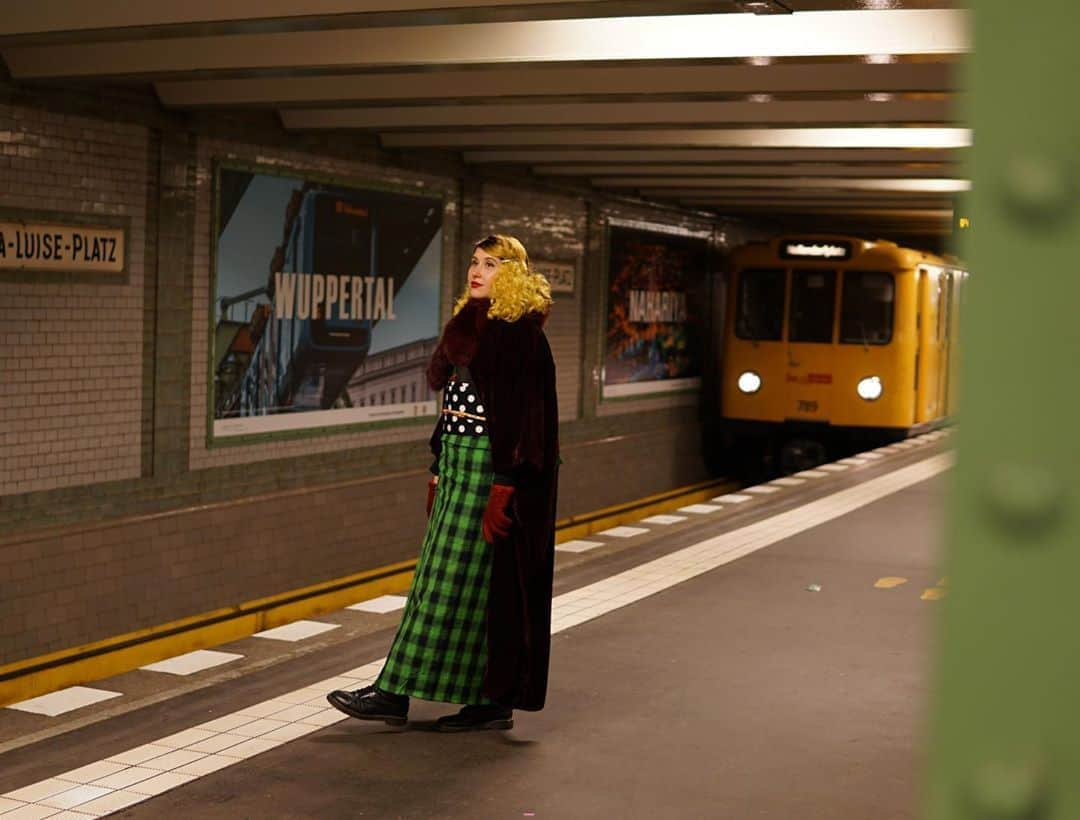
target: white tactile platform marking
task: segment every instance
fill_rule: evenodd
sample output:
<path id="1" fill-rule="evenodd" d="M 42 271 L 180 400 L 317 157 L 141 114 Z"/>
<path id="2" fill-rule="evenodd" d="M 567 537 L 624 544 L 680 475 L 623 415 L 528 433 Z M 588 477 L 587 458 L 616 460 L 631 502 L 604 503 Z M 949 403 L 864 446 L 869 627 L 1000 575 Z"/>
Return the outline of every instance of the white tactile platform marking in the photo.
<path id="1" fill-rule="evenodd" d="M 645 528 L 626 526 L 617 526 L 599 532 L 598 535 L 605 535 L 620 538 L 628 538 L 647 533 L 649 530 Z"/>
<path id="2" fill-rule="evenodd" d="M 407 601 L 407 596 L 395 595 L 384 595 L 372 599 L 348 606 L 346 609 L 356 611 L 360 611 L 383 614 L 403 608 Z"/>
<path id="3" fill-rule="evenodd" d="M 584 552 L 606 545 L 602 542 L 591 541 L 585 540 L 571 540 L 556 545 L 555 550 L 576 553 Z"/>
<path id="4" fill-rule="evenodd" d="M 142 670 L 185 676 L 218 666 L 243 658 L 241 654 L 207 650 L 198 650 L 141 667 Z"/>
<path id="5" fill-rule="evenodd" d="M 678 508 L 678 512 L 685 512 L 695 514 L 711 514 L 724 508 L 720 505 L 699 503 Z"/>
<path id="6" fill-rule="evenodd" d="M 834 463 L 828 464 L 820 465 L 818 469 L 828 472 L 839 472 L 846 471 L 849 467 L 839 464 Z"/>
<path id="7" fill-rule="evenodd" d="M 799 472 L 794 475 L 804 478 L 813 479 L 827 477 L 828 473 L 821 470 L 813 469 Z"/>
<path id="8" fill-rule="evenodd" d="M 865 458 L 856 456 L 843 459 L 837 462 L 839 464 L 853 466 L 861 466 L 866 464 L 869 460 Z"/>
<path id="9" fill-rule="evenodd" d="M 135 748 L 0 796 L 0 815 L 4 819 L 72 816 L 101 817 L 283 744 L 350 718 L 325 704 L 325 694 L 333 688 L 355 688 L 374 681 L 386 660 L 381 658 L 366 665 Z M 560 596 L 553 600 L 552 634 L 566 629 L 670 588 L 678 584 L 937 475 L 952 466 L 953 456 L 947 452 L 733 531 L 722 534 Z"/>
<path id="10" fill-rule="evenodd" d="M 767 485 L 757 485 L 745 488 L 743 491 L 745 493 L 758 495 L 771 494 L 776 493 L 781 491 L 781 488 Z"/>
<path id="11" fill-rule="evenodd" d="M 254 637 L 293 642 L 299 641 L 340 627 L 340 625 L 304 620 L 300 620 L 295 622 L 271 629 L 256 633 L 252 636 Z"/>
<path id="12" fill-rule="evenodd" d="M 73 686 L 44 695 L 12 704 L 8 708 L 52 717 L 109 699 L 121 696 L 122 693 L 114 692 L 81 686 Z"/>
<path id="13" fill-rule="evenodd" d="M 769 484 L 784 487 L 788 487 L 799 486 L 806 483 L 805 479 L 792 477 L 782 477 L 769 482 Z"/>
<path id="14" fill-rule="evenodd" d="M 725 494 L 711 499 L 712 501 L 719 502 L 736 503 L 734 504 L 743 503 L 752 500 L 752 496 L 743 494 Z"/>
<path id="15" fill-rule="evenodd" d="M 642 519 L 640 523 L 663 525 L 669 525 L 688 520 L 687 516 L 674 515 L 668 514 L 658 514 Z"/>

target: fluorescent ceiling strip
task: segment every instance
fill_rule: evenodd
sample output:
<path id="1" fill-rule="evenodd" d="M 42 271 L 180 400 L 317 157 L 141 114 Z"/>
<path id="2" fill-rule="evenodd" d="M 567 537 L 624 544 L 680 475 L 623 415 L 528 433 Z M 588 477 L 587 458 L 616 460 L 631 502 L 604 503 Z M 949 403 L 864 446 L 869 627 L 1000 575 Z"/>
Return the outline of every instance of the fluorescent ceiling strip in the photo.
<path id="1" fill-rule="evenodd" d="M 861 191 L 878 191 L 916 193 L 954 193 L 972 190 L 970 180 L 942 178 L 886 178 L 866 179 L 843 177 L 806 178 L 802 177 L 780 178 L 742 178 L 720 177 L 705 178 L 683 177 L 616 177 L 593 179 L 594 184 L 613 187 L 645 188 L 670 187 L 697 188 L 722 190 L 732 188 L 746 189 L 771 188 L 794 189 L 843 189 Z"/>
<path id="2" fill-rule="evenodd" d="M 467 129 L 429 133 L 384 134 L 381 139 L 386 146 L 397 147 L 444 146 L 550 145 L 569 146 L 604 145 L 728 147 L 743 148 L 887 148 L 910 149 L 959 149 L 972 145 L 971 129 L 950 127 L 854 127 L 847 128 L 650 129 L 646 130 L 622 129 L 587 130 L 580 129 L 504 131 Z"/>

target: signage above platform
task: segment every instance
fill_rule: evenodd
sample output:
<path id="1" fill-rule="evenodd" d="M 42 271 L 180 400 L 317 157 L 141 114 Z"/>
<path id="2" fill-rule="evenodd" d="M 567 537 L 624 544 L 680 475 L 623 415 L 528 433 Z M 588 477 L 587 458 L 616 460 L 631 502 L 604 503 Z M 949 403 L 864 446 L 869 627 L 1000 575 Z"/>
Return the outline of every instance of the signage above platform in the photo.
<path id="1" fill-rule="evenodd" d="M 808 259 L 845 260 L 850 258 L 853 250 L 851 243 L 846 242 L 824 243 L 809 241 L 788 241 L 781 244 L 781 257 L 785 259 Z"/>
<path id="2" fill-rule="evenodd" d="M 575 289 L 576 267 L 574 263 L 545 260 L 531 260 L 531 266 L 534 271 L 546 277 L 550 284 L 552 293 L 573 293 Z"/>
<path id="3" fill-rule="evenodd" d="M 0 271 L 8 270 L 98 273 L 123 273 L 125 261 L 125 231 L 121 228 L 41 222 L 0 221 Z"/>

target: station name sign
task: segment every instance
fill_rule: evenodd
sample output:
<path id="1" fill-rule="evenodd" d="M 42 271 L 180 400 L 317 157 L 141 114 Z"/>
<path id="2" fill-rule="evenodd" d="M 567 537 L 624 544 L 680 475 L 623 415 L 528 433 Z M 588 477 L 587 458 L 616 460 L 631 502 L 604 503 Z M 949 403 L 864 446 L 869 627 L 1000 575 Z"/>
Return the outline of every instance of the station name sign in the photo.
<path id="1" fill-rule="evenodd" d="M 851 258 L 853 249 L 851 243 L 845 242 L 786 241 L 781 243 L 780 250 L 781 259 L 810 259 L 843 260 Z"/>
<path id="2" fill-rule="evenodd" d="M 83 272 L 88 273 L 122 273 L 125 265 L 125 231 L 121 228 L 41 222 L 0 221 L 0 270 Z"/>

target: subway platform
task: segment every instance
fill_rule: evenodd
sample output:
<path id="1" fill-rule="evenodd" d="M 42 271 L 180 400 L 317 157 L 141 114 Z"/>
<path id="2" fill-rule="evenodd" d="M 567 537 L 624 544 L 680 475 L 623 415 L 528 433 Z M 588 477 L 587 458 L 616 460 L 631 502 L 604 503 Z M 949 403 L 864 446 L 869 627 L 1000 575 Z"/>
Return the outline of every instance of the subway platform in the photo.
<path id="1" fill-rule="evenodd" d="M 324 694 L 335 688 L 356 688 L 374 680 L 389 646 L 404 599 L 393 595 L 133 672 L 0 710 L 0 818 L 307 818 L 787 818 L 842 820 L 909 818 L 917 815 L 930 666 L 932 621 L 948 586 L 938 565 L 943 496 L 952 461 L 947 431 L 937 431 L 819 468 L 559 544 L 556 570 L 551 674 L 547 707 L 539 713 L 516 712 L 513 730 L 450 734 L 433 732 L 434 719 L 457 707 L 414 700 L 405 728 L 354 720 L 327 706 Z"/>

